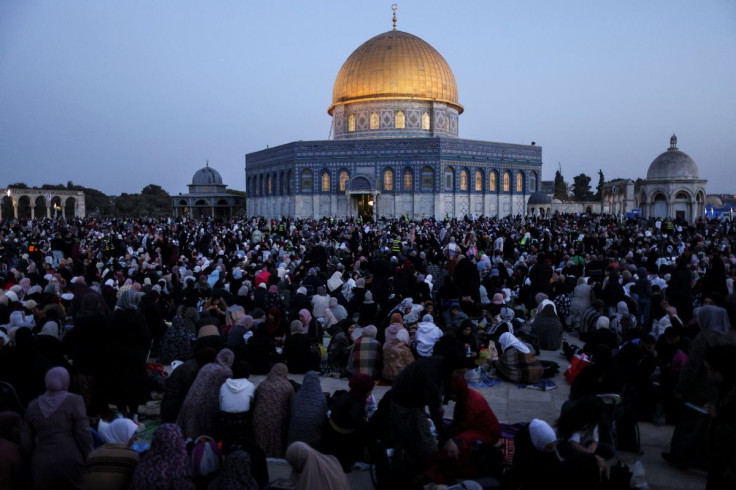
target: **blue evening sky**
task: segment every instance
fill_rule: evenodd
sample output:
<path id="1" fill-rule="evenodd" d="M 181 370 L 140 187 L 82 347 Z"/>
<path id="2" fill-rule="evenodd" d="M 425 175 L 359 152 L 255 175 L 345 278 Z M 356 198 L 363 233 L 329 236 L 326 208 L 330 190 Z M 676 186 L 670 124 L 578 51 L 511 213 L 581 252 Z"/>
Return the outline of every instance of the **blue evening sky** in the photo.
<path id="1" fill-rule="evenodd" d="M 3 0 L 0 4 L 0 187 L 20 181 L 30 185 L 73 182 L 113 194 L 138 192 L 149 183 L 159 184 L 171 194 L 185 192 L 194 172 L 208 160 L 232 189 L 244 189 L 244 154 L 295 140 L 327 139 L 331 127 L 327 110 L 335 76 L 348 55 L 367 39 L 391 29 L 391 1 L 109 0 Z M 645 177 L 649 163 L 669 146 L 670 134 L 677 133 L 680 148 L 697 161 L 709 193 L 736 192 L 733 176 L 736 147 L 736 0 L 504 0 L 445 1 L 405 0 L 399 2 L 398 28 L 423 38 L 443 55 L 454 71 L 465 112 L 460 118 L 461 138 L 527 144 L 534 140 L 543 147 L 543 179 L 551 181 L 559 163 L 567 180 L 583 171 L 594 178 L 601 168 L 607 179 Z"/>

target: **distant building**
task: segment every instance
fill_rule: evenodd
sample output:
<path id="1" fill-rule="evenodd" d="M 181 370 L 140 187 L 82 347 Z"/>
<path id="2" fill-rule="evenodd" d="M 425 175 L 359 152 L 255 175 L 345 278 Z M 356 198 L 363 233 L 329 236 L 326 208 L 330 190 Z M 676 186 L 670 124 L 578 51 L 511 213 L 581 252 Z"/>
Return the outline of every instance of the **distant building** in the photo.
<path id="1" fill-rule="evenodd" d="M 176 196 L 172 196 L 172 200 L 174 216 L 179 217 L 183 216 L 200 217 L 229 218 L 236 214 L 244 208 L 244 198 L 237 195 L 231 194 L 226 191 L 227 185 L 223 184 L 221 174 L 213 168 L 207 162 L 206 167 L 199 169 L 194 175 L 187 194 L 180 194 Z"/>

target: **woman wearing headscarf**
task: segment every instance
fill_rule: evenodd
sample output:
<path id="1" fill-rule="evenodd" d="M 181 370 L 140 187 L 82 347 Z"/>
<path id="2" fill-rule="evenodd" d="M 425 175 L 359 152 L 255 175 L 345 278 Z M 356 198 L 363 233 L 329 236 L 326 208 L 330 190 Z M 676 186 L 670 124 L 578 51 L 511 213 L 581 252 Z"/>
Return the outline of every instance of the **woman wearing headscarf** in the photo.
<path id="1" fill-rule="evenodd" d="M 350 391 L 336 396 L 332 405 L 328 422 L 325 427 L 323 443 L 326 453 L 337 457 L 345 472 L 349 472 L 355 462 L 363 457 L 365 446 L 370 442 L 371 434 L 368 424 L 366 412 L 366 402 L 373 390 L 375 383 L 372 377 L 365 374 L 354 374 L 350 379 L 349 383 Z"/>
<path id="2" fill-rule="evenodd" d="M 277 363 L 271 369 L 267 377 L 257 386 L 254 400 L 253 417 L 253 424 L 256 442 L 264 451 L 267 457 L 273 457 L 278 458 L 283 457 L 284 448 L 288 427 L 291 400 L 294 395 L 294 389 L 287 377 L 289 371 L 286 365 L 282 363 Z"/>
<path id="3" fill-rule="evenodd" d="M 313 316 L 308 309 L 303 309 L 299 311 L 299 319 L 303 326 L 303 332 L 309 336 L 313 341 L 319 344 L 323 343 L 323 330 L 317 321 Z"/>
<path id="4" fill-rule="evenodd" d="M 135 471 L 131 488 L 138 490 L 194 490 L 194 485 L 191 479 L 190 465 L 185 444 L 180 428 L 174 424 L 163 424 L 154 433 L 150 448 L 142 457 Z"/>
<path id="5" fill-rule="evenodd" d="M 91 291 L 82 298 L 80 309 L 76 315 L 74 327 L 64 336 L 63 343 L 74 365 L 76 385 L 84 398 L 88 415 L 95 416 L 107 410 L 108 406 L 104 384 L 104 369 L 110 331 L 110 322 L 108 317 L 105 313 L 106 307 L 102 296 Z"/>
<path id="6" fill-rule="evenodd" d="M 104 443 L 90 453 L 85 465 L 83 477 L 83 489 L 88 490 L 128 490 L 136 467 L 139 461 L 139 455 L 131 447 L 139 425 L 127 418 L 118 418 L 109 423 L 101 422 L 98 431 Z"/>
<path id="7" fill-rule="evenodd" d="M 583 326 L 582 319 L 584 314 L 591 306 L 592 299 L 595 299 L 592 286 L 588 284 L 584 277 L 580 277 L 577 282 L 576 286 L 573 290 L 571 301 L 571 317 L 573 328 L 574 330 L 579 332 L 583 330 Z"/>
<path id="8" fill-rule="evenodd" d="M 347 311 L 344 306 L 339 303 L 336 297 L 330 298 L 329 306 L 325 313 L 324 320 L 325 318 L 324 329 L 332 335 L 336 334 L 337 324 L 342 320 L 347 319 L 348 315 Z"/>
<path id="9" fill-rule="evenodd" d="M 501 348 L 499 354 L 499 358 L 496 362 L 496 367 L 500 376 L 509 381 L 521 384 L 534 384 L 538 382 L 542 379 L 544 370 L 541 364 L 528 345 L 522 342 L 511 333 L 507 332 L 500 336 L 499 341 Z"/>
<path id="10" fill-rule="evenodd" d="M 401 313 L 397 311 L 390 315 L 389 324 L 384 333 L 385 335 L 384 347 L 387 348 L 396 341 L 396 337 L 397 333 L 401 330 L 405 330 L 403 317 Z"/>
<path id="11" fill-rule="evenodd" d="M 23 461 L 20 445 L 20 432 L 23 421 L 21 417 L 18 413 L 11 411 L 0 412 L 0 488 L 11 490 L 20 490 L 29 486 L 25 480 Z"/>
<path id="12" fill-rule="evenodd" d="M 355 342 L 349 356 L 346 371 L 351 374 L 360 373 L 371 375 L 374 379 L 379 378 L 381 370 L 383 357 L 383 352 L 381 344 L 376 339 L 377 329 L 374 325 L 369 325 L 363 329 L 362 334 Z"/>
<path id="13" fill-rule="evenodd" d="M 194 359 L 191 359 L 176 367 L 164 381 L 164 393 L 160 408 L 161 421 L 164 423 L 175 423 L 178 417 L 183 403 L 191 386 L 194 382 L 202 366 L 214 361 L 217 353 L 213 348 L 205 348 L 196 352 Z"/>
<path id="14" fill-rule="evenodd" d="M 145 318 L 139 309 L 142 293 L 129 289 L 120 296 L 117 308 L 113 315 L 111 323 L 108 357 L 108 376 L 111 402 L 116 404 L 120 412 L 137 421 L 138 406 L 146 402 L 150 394 L 148 387 L 148 380 L 146 364 L 151 342 Z"/>
<path id="15" fill-rule="evenodd" d="M 696 314 L 701 330 L 691 344 L 688 360 L 681 372 L 675 391 L 684 402 L 701 407 L 707 403 L 714 406 L 717 402 L 712 395 L 717 392 L 713 377 L 708 376 L 708 370 L 704 361 L 706 353 L 710 348 L 720 345 L 736 345 L 736 332 L 732 329 L 726 309 L 711 305 L 701 307 Z M 687 466 L 703 463 L 703 448 L 697 444 L 702 427 L 702 417 L 687 407 L 682 411 L 680 420 L 673 433 L 670 451 L 662 454 L 665 459 L 679 466 Z"/>
<path id="16" fill-rule="evenodd" d="M 308 371 L 319 369 L 320 360 L 319 347 L 304 331 L 302 323 L 298 320 L 293 320 L 290 325 L 291 334 L 285 341 L 283 351 L 283 356 L 284 362 L 288 367 L 290 372 L 294 374 L 302 374 Z"/>
<path id="17" fill-rule="evenodd" d="M 293 472 L 291 478 L 296 481 L 298 490 L 309 490 L 313 489 L 328 490 L 343 490 L 348 488 L 347 479 L 337 459 L 333 456 L 323 454 L 313 449 L 303 442 L 295 442 L 290 445 L 286 452 L 286 459 L 292 467 Z"/>
<path id="18" fill-rule="evenodd" d="M 238 442 L 252 437 L 251 409 L 256 386 L 249 381 L 249 369 L 246 361 L 235 361 L 232 366 L 232 377 L 225 380 L 219 390 L 219 408 L 217 426 L 217 433 L 221 436 L 224 448 L 231 442 Z"/>
<path id="19" fill-rule="evenodd" d="M 475 451 L 482 444 L 494 446 L 501 436 L 501 428 L 497 418 L 482 394 L 468 387 L 464 377 L 455 377 L 450 384 L 450 397 L 456 401 L 451 425 L 448 429 L 448 439 L 441 450 L 438 461 L 427 473 L 435 483 L 450 483 L 459 479 L 468 479 L 480 476 L 480 470 L 473 457 Z"/>
<path id="20" fill-rule="evenodd" d="M 236 450 L 226 456 L 221 468 L 214 479 L 207 487 L 208 490 L 230 490 L 234 489 L 243 490 L 258 490 L 260 487 L 254 478 L 251 473 L 251 459 L 248 453 L 243 450 Z"/>
<path id="21" fill-rule="evenodd" d="M 326 311 L 329 306 L 330 296 L 326 294 L 325 286 L 320 286 L 316 288 L 316 292 L 311 299 L 312 311 L 314 314 L 314 316 L 319 318 L 324 317 Z"/>
<path id="22" fill-rule="evenodd" d="M 373 293 L 370 291 L 366 291 L 363 302 L 358 305 L 358 311 L 359 315 L 358 320 L 358 325 L 365 326 L 375 323 L 380 308 L 373 298 Z"/>
<path id="23" fill-rule="evenodd" d="M 401 329 L 397 333 L 393 342 L 383 350 L 384 357 L 382 374 L 382 378 L 388 381 L 393 381 L 405 367 L 414 362 L 414 357 L 411 351 L 409 332 L 405 329 Z"/>
<path id="24" fill-rule="evenodd" d="M 54 367 L 45 374 L 46 392 L 30 403 L 26 412 L 22 435 L 22 446 L 24 454 L 30 457 L 34 489 L 81 488 L 84 462 L 92 448 L 92 440 L 83 397 L 68 392 L 70 377 L 68 371 L 62 367 Z"/>
<path id="25" fill-rule="evenodd" d="M 327 359 L 323 369 L 323 373 L 335 373 L 341 377 L 345 375 L 345 371 L 351 350 L 354 344 L 353 333 L 355 331 L 356 325 L 346 319 L 339 323 L 340 331 L 331 339 L 327 349 Z"/>
<path id="26" fill-rule="evenodd" d="M 305 442 L 313 448 L 321 450 L 322 444 L 322 432 L 327 419 L 327 405 L 317 372 L 309 370 L 304 377 L 302 385 L 292 399 L 287 444 L 299 441 Z"/>
<path id="27" fill-rule="evenodd" d="M 233 352 L 228 349 L 223 349 L 218 353 L 214 362 L 206 365 L 201 368 L 184 401 L 176 423 L 181 427 L 184 437 L 194 439 L 203 435 L 215 436 L 215 425 L 218 412 L 220 387 L 233 374 L 231 368 L 234 358 Z"/>
<path id="28" fill-rule="evenodd" d="M 539 304 L 538 313 L 532 324 L 532 333 L 536 338 L 537 347 L 541 350 L 550 350 L 555 351 L 560 349 L 562 344 L 562 333 L 563 329 L 561 321 L 557 315 L 555 306 L 552 301 L 545 299 Z"/>
<path id="29" fill-rule="evenodd" d="M 270 307 L 268 311 L 265 324 L 265 329 L 268 336 L 274 338 L 283 335 L 282 314 L 281 310 L 277 307 Z"/>
<path id="30" fill-rule="evenodd" d="M 620 301 L 617 305 L 616 316 L 611 320 L 610 325 L 611 330 L 616 334 L 618 343 L 620 344 L 630 339 L 632 334 L 636 334 L 637 322 L 635 315 L 630 314 L 628 304 L 624 301 Z"/>
<path id="31" fill-rule="evenodd" d="M 173 317 L 172 324 L 166 330 L 161 339 L 159 350 L 159 362 L 166 364 L 170 364 L 173 360 L 186 361 L 191 359 L 193 355 L 193 348 L 195 341 L 195 337 L 186 326 L 183 317 L 177 315 Z"/>

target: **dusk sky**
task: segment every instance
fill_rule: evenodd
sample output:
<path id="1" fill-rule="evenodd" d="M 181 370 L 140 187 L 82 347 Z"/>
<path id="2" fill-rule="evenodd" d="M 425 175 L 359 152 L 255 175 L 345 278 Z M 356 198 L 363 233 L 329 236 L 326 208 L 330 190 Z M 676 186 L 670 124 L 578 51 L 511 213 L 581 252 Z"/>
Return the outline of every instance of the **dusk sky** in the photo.
<path id="1" fill-rule="evenodd" d="M 0 5 L 0 187 L 21 181 L 29 185 L 73 182 L 111 194 L 136 193 L 149 184 L 158 184 L 172 194 L 185 193 L 193 175 L 208 160 L 232 189 L 244 190 L 244 154 L 297 140 L 320 140 L 329 138 L 332 85 L 343 62 L 364 41 L 391 28 L 391 1 L 114 0 L 1 0 Z M 651 161 L 668 148 L 670 135 L 677 133 L 680 148 L 697 162 L 709 193 L 736 192 L 736 0 L 660 0 L 468 1 L 398 0 L 398 29 L 417 35 L 436 48 L 452 67 L 465 111 L 460 117 L 460 138 L 526 144 L 534 141 L 543 148 L 543 180 L 552 180 L 559 164 L 567 181 L 583 171 L 596 181 L 599 167 L 607 179 L 644 177 Z"/>

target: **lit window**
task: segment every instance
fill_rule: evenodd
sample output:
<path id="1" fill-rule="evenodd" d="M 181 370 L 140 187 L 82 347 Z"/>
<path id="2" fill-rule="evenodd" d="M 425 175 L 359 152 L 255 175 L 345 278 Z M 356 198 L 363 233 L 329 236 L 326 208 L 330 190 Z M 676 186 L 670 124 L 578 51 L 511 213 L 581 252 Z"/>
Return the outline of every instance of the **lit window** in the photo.
<path id="1" fill-rule="evenodd" d="M 452 167 L 446 167 L 445 172 L 445 190 L 453 190 L 453 176 L 454 172 Z"/>
<path id="2" fill-rule="evenodd" d="M 490 174 L 489 186 L 489 190 L 492 191 L 496 191 L 497 189 L 497 173 L 493 170 Z"/>
<path id="3" fill-rule="evenodd" d="M 480 170 L 476 170 L 475 177 L 475 191 L 482 191 L 482 173 Z"/>
<path id="4" fill-rule="evenodd" d="M 433 190 L 434 184 L 434 175 L 433 171 L 431 167 L 424 167 L 422 170 L 421 179 L 421 183 L 422 189 L 426 191 Z"/>
<path id="5" fill-rule="evenodd" d="M 413 181 L 413 177 L 412 172 L 409 168 L 404 171 L 404 175 L 403 182 L 404 190 L 412 190 Z"/>
<path id="6" fill-rule="evenodd" d="M 523 188 L 523 175 L 521 172 L 516 174 L 516 192 L 522 192 Z"/>
<path id="7" fill-rule="evenodd" d="M 372 112 L 370 116 L 370 129 L 378 129 L 379 127 L 379 116 L 376 112 Z"/>
<path id="8" fill-rule="evenodd" d="M 339 175 L 339 190 L 343 193 L 346 189 L 346 184 L 349 179 L 349 175 L 347 171 L 348 170 L 341 170 L 340 174 Z"/>
<path id="9" fill-rule="evenodd" d="M 509 192 L 510 190 L 510 174 L 509 172 L 505 172 L 503 176 L 503 191 L 505 192 Z"/>
<path id="10" fill-rule="evenodd" d="M 328 192 L 330 189 L 330 177 L 329 172 L 326 171 L 322 173 L 321 180 L 321 191 L 324 192 Z"/>
<path id="11" fill-rule="evenodd" d="M 405 116 L 403 111 L 398 111 L 395 116 L 395 128 L 400 129 L 406 128 L 405 127 Z"/>
<path id="12" fill-rule="evenodd" d="M 429 130 L 430 128 L 430 118 L 429 113 L 425 112 L 422 115 L 422 129 L 425 130 Z"/>
<path id="13" fill-rule="evenodd" d="M 301 185 L 302 191 L 312 191 L 313 186 L 312 173 L 310 169 L 304 169 L 301 173 Z"/>
<path id="14" fill-rule="evenodd" d="M 348 118 L 348 131 L 351 132 L 355 131 L 355 116 L 354 114 L 350 114 Z"/>
<path id="15" fill-rule="evenodd" d="M 460 183 L 460 188 L 463 192 L 468 190 L 468 172 L 465 168 L 461 171 L 460 178 L 461 182 Z"/>
<path id="16" fill-rule="evenodd" d="M 394 188 L 394 184 L 393 180 L 394 178 L 394 174 L 392 170 L 387 168 L 384 172 L 383 179 L 383 187 L 385 191 L 392 191 Z"/>
<path id="17" fill-rule="evenodd" d="M 273 180 L 271 175 L 268 175 L 267 180 L 267 195 L 271 195 L 273 192 L 273 184 L 272 180 Z"/>

